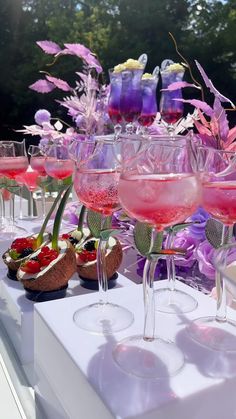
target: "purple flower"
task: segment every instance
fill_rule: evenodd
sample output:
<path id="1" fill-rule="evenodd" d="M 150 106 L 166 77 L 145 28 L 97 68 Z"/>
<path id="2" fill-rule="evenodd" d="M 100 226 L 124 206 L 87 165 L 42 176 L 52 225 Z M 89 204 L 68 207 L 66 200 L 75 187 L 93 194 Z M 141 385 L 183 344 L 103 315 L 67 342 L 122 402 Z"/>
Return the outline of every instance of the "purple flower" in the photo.
<path id="1" fill-rule="evenodd" d="M 205 232 L 205 228 L 207 219 L 210 217 L 209 213 L 204 210 L 203 208 L 199 207 L 197 211 L 189 218 L 188 218 L 187 222 L 192 222 L 199 221 L 199 223 L 193 224 L 193 225 L 189 227 L 189 232 L 191 235 L 193 237 L 199 240 L 204 240 L 206 239 Z"/>
<path id="2" fill-rule="evenodd" d="M 78 115 L 75 120 L 76 126 L 79 127 L 80 127 L 80 126 L 84 120 L 84 116 L 80 115 Z"/>
<path id="3" fill-rule="evenodd" d="M 199 243 L 199 240 L 195 237 L 191 236 L 189 231 L 183 230 L 177 234 L 174 241 L 174 247 L 179 248 L 185 249 L 186 251 L 186 255 L 184 256 L 175 256 L 175 260 L 176 266 L 191 267 L 192 267 L 196 260 L 195 254 L 195 250 Z"/>
<path id="4" fill-rule="evenodd" d="M 78 223 L 79 219 L 77 214 L 78 210 L 78 208 L 80 204 L 75 202 L 73 202 L 68 204 L 67 203 L 64 213 L 64 218 L 67 219 L 70 224 L 73 224 L 78 225 Z"/>
<path id="5" fill-rule="evenodd" d="M 36 112 L 34 117 L 35 121 L 37 124 L 42 126 L 46 121 L 46 123 L 50 122 L 51 116 L 50 112 L 45 109 L 41 109 Z"/>
<path id="6" fill-rule="evenodd" d="M 199 271 L 205 275 L 210 279 L 214 280 L 215 278 L 215 269 L 213 265 L 213 261 L 214 253 L 215 249 L 210 245 L 210 243 L 206 240 L 199 244 L 199 245 L 197 249 L 196 250 L 196 257 L 198 261 Z"/>

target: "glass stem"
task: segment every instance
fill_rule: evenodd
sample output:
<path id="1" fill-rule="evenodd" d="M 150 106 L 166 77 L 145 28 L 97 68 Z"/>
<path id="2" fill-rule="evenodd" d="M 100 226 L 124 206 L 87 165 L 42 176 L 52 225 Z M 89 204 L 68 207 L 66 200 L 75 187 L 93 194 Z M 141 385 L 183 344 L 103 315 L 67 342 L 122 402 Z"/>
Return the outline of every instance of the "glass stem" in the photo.
<path id="1" fill-rule="evenodd" d="M 15 225 L 15 194 L 11 192 L 10 199 L 10 225 L 13 226 Z"/>
<path id="2" fill-rule="evenodd" d="M 222 323 L 227 321 L 227 314 L 226 293 L 226 288 L 224 279 L 222 275 L 218 272 L 216 272 L 215 277 L 216 286 L 217 300 L 216 321 Z M 221 244 L 222 246 L 230 242 L 232 238 L 233 232 L 233 226 L 234 225 L 230 226 L 223 225 L 222 234 Z"/>
<path id="3" fill-rule="evenodd" d="M 174 291 L 175 289 L 176 281 L 175 262 L 174 255 L 171 255 L 166 257 L 167 274 L 168 282 L 168 287 L 169 291 Z M 168 249 L 172 247 L 173 245 L 174 238 L 175 236 L 173 232 L 170 232 L 168 235 L 166 244 L 166 248 Z"/>
<path id="4" fill-rule="evenodd" d="M 42 206 L 42 217 L 45 218 L 46 214 L 46 205 L 45 194 L 45 190 L 43 186 L 41 189 Z"/>
<path id="5" fill-rule="evenodd" d="M 34 203 L 33 195 L 33 191 L 29 191 L 30 195 L 29 204 L 29 217 L 32 218 L 34 217 L 34 213 L 33 209 Z"/>
<path id="6" fill-rule="evenodd" d="M 99 296 L 99 301 L 102 305 L 107 303 L 107 299 L 108 281 L 106 269 L 106 258 L 105 260 L 107 244 L 108 240 L 103 240 L 105 239 L 100 238 L 98 247 L 97 252 L 97 274 L 98 278 Z M 102 221 L 101 225 L 103 229 L 105 220 L 105 216 L 102 216 Z"/>
<path id="7" fill-rule="evenodd" d="M 151 257 L 146 259 L 143 275 L 143 288 L 144 310 L 144 326 L 143 339 L 146 341 L 153 341 L 155 337 L 155 307 L 154 290 L 153 286 L 155 270 L 158 260 L 157 256 L 156 258 Z M 152 242 L 154 242 L 154 237 L 155 231 L 153 228 L 152 235 Z"/>
<path id="8" fill-rule="evenodd" d="M 0 190 L 0 225 L 1 227 L 4 223 L 4 219 L 3 206 L 3 198 L 1 188 Z"/>
<path id="9" fill-rule="evenodd" d="M 20 200 L 19 205 L 19 219 L 23 220 L 21 219 L 23 219 L 22 202 L 22 186 L 20 186 L 19 191 L 19 196 Z"/>

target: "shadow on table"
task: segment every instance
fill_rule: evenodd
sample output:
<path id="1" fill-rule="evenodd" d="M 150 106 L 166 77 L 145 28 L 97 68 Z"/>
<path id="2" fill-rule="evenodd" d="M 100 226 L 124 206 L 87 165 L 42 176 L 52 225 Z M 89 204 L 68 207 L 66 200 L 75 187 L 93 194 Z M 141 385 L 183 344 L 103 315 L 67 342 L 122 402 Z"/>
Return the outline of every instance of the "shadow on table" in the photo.
<path id="1" fill-rule="evenodd" d="M 187 318 L 184 314 L 178 313 L 178 316 L 181 322 L 185 327 L 179 331 L 176 337 L 176 343 L 179 348 L 184 354 L 186 363 L 195 365 L 199 372 L 203 375 L 207 377 L 216 378 L 235 378 L 236 382 L 236 352 L 226 352 L 215 350 L 208 348 L 193 340 L 190 335 L 188 329 L 192 321 Z M 235 349 L 236 347 L 236 337 L 226 332 L 229 338 L 235 339 Z"/>
<path id="2" fill-rule="evenodd" d="M 124 372 L 117 366 L 112 357 L 112 351 L 117 343 L 118 343 L 113 335 L 105 335 L 106 343 L 100 346 L 98 352 L 91 360 L 88 366 L 88 380 L 94 388 L 100 395 L 104 402 L 115 415 L 117 417 L 135 417 L 144 412 L 156 409 L 160 406 L 177 399 L 176 395 L 173 391 L 170 386 L 169 378 L 163 379 L 145 379 L 134 376 Z M 162 363 L 163 373 L 167 369 Z M 147 350 L 147 359 L 150 354 Z M 160 363 L 159 359 L 156 359 L 156 362 Z M 153 354 L 151 354 L 152 360 L 153 363 Z M 132 358 L 132 353 L 129 354 Z"/>

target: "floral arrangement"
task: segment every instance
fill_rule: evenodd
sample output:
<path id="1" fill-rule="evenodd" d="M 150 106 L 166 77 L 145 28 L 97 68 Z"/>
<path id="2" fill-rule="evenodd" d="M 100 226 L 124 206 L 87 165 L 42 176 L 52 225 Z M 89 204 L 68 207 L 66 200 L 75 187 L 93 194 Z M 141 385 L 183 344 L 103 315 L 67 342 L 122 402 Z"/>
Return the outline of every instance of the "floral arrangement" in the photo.
<path id="1" fill-rule="evenodd" d="M 86 137 L 91 137 L 95 135 L 109 133 L 111 129 L 110 121 L 107 110 L 108 105 L 109 87 L 100 83 L 99 79 L 102 72 L 102 67 L 95 55 L 87 48 L 80 44 L 64 44 L 63 48 L 51 41 L 40 41 L 36 44 L 47 54 L 53 56 L 55 62 L 62 55 L 73 55 L 78 57 L 83 61 L 83 72 L 76 72 L 77 79 L 73 87 L 65 81 L 46 73 L 44 79 L 40 79 L 30 86 L 30 89 L 40 93 L 48 93 L 57 88 L 68 94 L 58 104 L 65 108 L 72 121 L 72 127 L 68 125 L 54 117 L 45 109 L 38 110 L 35 115 L 36 124 L 24 127 L 20 132 L 41 137 L 40 144 L 43 149 L 52 143 L 67 144 L 76 139 L 81 140 Z M 185 134 L 194 129 L 197 140 L 204 145 L 215 148 L 236 151 L 236 126 L 230 129 L 226 111 L 236 111 L 234 103 L 217 90 L 201 65 L 195 61 L 197 67 L 207 89 L 212 93 L 212 104 L 210 105 L 205 101 L 204 88 L 194 77 L 190 66 L 187 61 L 179 52 L 175 42 L 176 50 L 181 58 L 181 64 L 173 63 L 173 70 L 187 68 L 193 82 L 179 81 L 170 84 L 166 90 L 172 92 L 187 88 L 192 88 L 201 95 L 201 99 L 187 99 L 178 98 L 174 99 L 192 105 L 194 109 L 192 113 L 181 119 L 174 125 L 174 134 Z M 205 226 L 210 214 L 200 208 L 188 221 L 197 223 L 176 233 L 174 246 L 186 249 L 186 255 L 176 257 L 176 266 L 190 271 L 197 262 L 200 273 L 207 276 L 210 280 L 214 280 L 215 273 L 212 261 L 214 249 L 205 237 Z M 166 133 L 166 128 L 162 123 L 158 113 L 155 122 L 148 128 L 149 134 L 159 134 Z M 78 220 L 76 203 L 72 203 L 67 207 L 66 214 L 67 219 L 76 224 Z M 124 63 L 115 67 L 118 71 L 122 71 Z M 224 108 L 222 104 L 227 104 L 228 108 Z"/>
<path id="2" fill-rule="evenodd" d="M 50 113 L 45 109 L 38 110 L 35 115 L 35 125 L 25 126 L 21 132 L 35 136 L 40 136 L 40 146 L 43 148 L 52 143 L 58 142 L 65 145 L 76 139 L 80 140 L 86 137 L 91 137 L 96 134 L 103 134 L 109 132 L 109 118 L 107 112 L 107 100 L 109 92 L 109 86 L 103 85 L 99 82 L 99 76 L 102 71 L 102 67 L 94 54 L 87 48 L 80 44 L 65 44 L 63 49 L 56 43 L 49 41 L 38 41 L 37 44 L 45 53 L 53 56 L 55 63 L 62 55 L 73 55 L 79 57 L 83 62 L 83 72 L 76 72 L 77 79 L 73 87 L 63 80 L 52 76 L 46 72 L 44 79 L 38 80 L 29 87 L 33 90 L 40 93 L 49 93 L 55 89 L 59 89 L 68 94 L 62 100 L 58 101 L 59 105 L 63 107 L 67 110 L 67 114 L 72 120 L 72 127 L 57 118 L 53 118 Z"/>

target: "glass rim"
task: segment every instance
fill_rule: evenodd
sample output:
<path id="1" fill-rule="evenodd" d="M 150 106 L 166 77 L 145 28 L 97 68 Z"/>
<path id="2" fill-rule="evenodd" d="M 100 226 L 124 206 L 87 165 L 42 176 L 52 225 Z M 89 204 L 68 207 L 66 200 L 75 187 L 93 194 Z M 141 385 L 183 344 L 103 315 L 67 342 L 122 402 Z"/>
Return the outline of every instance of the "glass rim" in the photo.
<path id="1" fill-rule="evenodd" d="M 212 147 L 201 145 L 200 144 L 197 148 L 201 150 L 201 149 L 206 150 L 210 150 L 208 151 L 215 152 L 220 154 L 224 154 L 235 155 L 236 157 L 236 151 L 225 150 L 221 149 L 216 149 Z"/>

